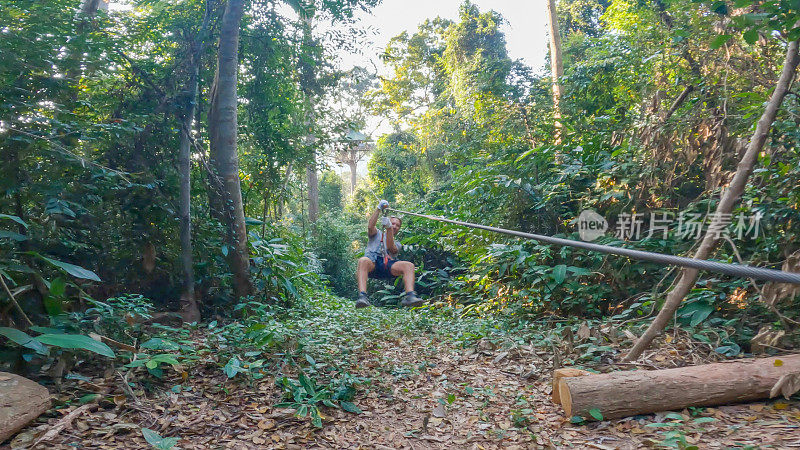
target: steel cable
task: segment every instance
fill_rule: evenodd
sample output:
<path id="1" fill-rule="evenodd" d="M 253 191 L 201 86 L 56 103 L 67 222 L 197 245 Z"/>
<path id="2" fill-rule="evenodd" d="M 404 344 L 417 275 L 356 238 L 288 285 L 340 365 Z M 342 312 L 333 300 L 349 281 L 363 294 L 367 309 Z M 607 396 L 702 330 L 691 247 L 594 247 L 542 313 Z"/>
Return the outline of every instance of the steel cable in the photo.
<path id="1" fill-rule="evenodd" d="M 800 284 L 800 273 L 788 272 L 772 269 L 762 268 L 745 265 L 711 261 L 624 248 L 535 234 L 465 222 L 437 216 L 416 213 L 392 208 L 387 209 L 399 213 L 457 225 L 530 239 L 555 245 L 579 248 L 591 251 L 628 257 L 633 259 L 715 272 L 740 277 L 747 277 L 767 281 L 796 284 Z"/>

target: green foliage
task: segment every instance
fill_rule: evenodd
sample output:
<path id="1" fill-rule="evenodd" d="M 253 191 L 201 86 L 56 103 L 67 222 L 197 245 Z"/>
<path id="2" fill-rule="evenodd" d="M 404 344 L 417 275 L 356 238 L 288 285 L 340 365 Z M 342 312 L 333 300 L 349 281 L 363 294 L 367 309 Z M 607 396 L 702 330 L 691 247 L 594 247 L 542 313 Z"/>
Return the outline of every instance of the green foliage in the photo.
<path id="1" fill-rule="evenodd" d="M 349 401 L 353 397 L 350 392 L 352 388 L 348 386 L 343 390 L 340 388 L 335 390 L 334 385 L 320 386 L 312 379 L 308 377 L 305 373 L 301 373 L 296 381 L 286 377 L 276 378 L 276 383 L 284 393 L 285 401 L 274 405 L 280 408 L 291 408 L 295 410 L 295 415 L 300 418 L 310 417 L 313 425 L 318 428 L 322 426 L 322 420 L 320 412 L 320 406 L 337 407 L 337 401 L 342 409 L 348 412 L 359 414 L 361 410 Z"/>
<path id="2" fill-rule="evenodd" d="M 579 34 L 590 36 L 595 36 L 600 35 L 603 31 L 600 18 L 611 2 L 606 0 L 568 0 L 558 2 L 556 7 L 559 24 L 559 30 L 562 35 L 562 39 L 569 39 L 572 35 Z"/>
<path id="3" fill-rule="evenodd" d="M 307 24 L 269 3 L 257 2 L 247 7 L 240 42 L 238 165 L 254 288 L 252 296 L 232 304 L 226 231 L 219 220 L 228 205 L 213 204 L 221 181 L 208 169 L 209 107 L 223 1 L 138 2 L 129 10 L 80 17 L 77 2 L 0 1 L 0 152 L 0 275 L 36 326 L 19 331 L 23 319 L 4 291 L 0 296 L 3 347 L 33 370 L 63 356 L 120 358 L 127 372 L 163 378 L 165 372 L 204 362 L 234 381 L 256 381 L 288 366 L 278 379 L 288 405 L 320 427 L 322 407 L 338 407 L 358 414 L 353 398 L 360 382 L 348 374 L 346 346 L 392 326 L 407 330 L 441 328 L 466 343 L 495 335 L 493 320 L 511 326 L 550 317 L 549 332 L 533 332 L 530 340 L 550 345 L 578 330 L 578 320 L 595 325 L 605 318 L 638 321 L 659 306 L 674 274 L 669 268 L 408 218 L 402 226 L 403 257 L 418 266 L 417 290 L 432 302 L 413 324 L 398 324 L 394 307 L 364 315 L 326 293 L 354 294 L 354 268 L 364 240 L 364 215 L 381 196 L 397 207 L 529 232 L 578 239 L 573 220 L 588 207 L 612 221 L 621 213 L 659 211 L 712 211 L 778 75 L 786 41 L 800 37 L 793 2 L 572 0 L 559 1 L 565 68 L 556 137 L 550 77 L 509 58 L 500 15 L 465 1 L 455 21 L 436 18 L 390 40 L 382 57 L 391 73 L 379 79 L 367 69 L 335 70 L 333 50 L 357 47 L 356 34 L 308 34 Z M 759 234 L 722 245 L 713 258 L 779 268 L 796 260 L 800 196 L 800 102 L 790 94 L 779 113 L 737 213 L 760 212 L 765 219 Z M 762 291 L 745 281 L 705 274 L 677 312 L 677 322 L 699 342 L 725 356 L 739 355 L 762 324 L 789 324 L 760 302 Z M 176 329 L 148 324 L 156 309 L 178 309 L 183 276 L 179 242 L 177 150 L 183 131 L 191 138 L 191 217 L 195 288 L 205 316 L 218 315 L 230 320 L 204 324 L 202 342 L 191 342 L 192 327 Z M 345 205 L 346 182 L 329 170 L 320 178 L 321 219 L 314 225 L 307 220 L 306 170 L 330 160 L 323 150 L 345 151 L 354 144 L 346 136 L 366 129 L 370 113 L 391 119 L 394 131 L 377 138 L 368 173 Z M 319 3 L 316 12 L 297 1 L 289 3 L 300 16 L 349 24 L 355 11 L 375 6 L 376 0 Z M 606 235 L 597 242 L 673 254 L 691 254 L 694 242 L 676 237 L 622 239 Z M 592 335 L 575 346 L 575 362 L 601 362 L 614 351 L 606 337 Z M 199 87 L 192 129 L 181 130 L 195 66 Z M 376 304 L 391 305 L 398 301 L 399 286 L 371 284 Z M 785 294 L 772 305 L 798 321 L 798 296 Z M 93 335 L 113 339 L 136 350 L 114 352 Z M 475 326 L 448 328 L 442 316 Z M 665 437 L 665 445 L 686 445 L 678 434 Z M 318 302 L 333 302 L 333 310 L 320 308 Z"/>
<path id="4" fill-rule="evenodd" d="M 426 180 L 426 170 L 422 155 L 417 153 L 419 144 L 413 134 L 405 132 L 399 132 L 382 136 L 378 141 L 376 150 L 372 154 L 368 165 L 370 176 L 370 180 L 376 195 L 393 203 L 398 203 L 402 205 L 410 204 L 424 197 L 428 189 L 430 180 Z"/>
<path id="5" fill-rule="evenodd" d="M 40 340 L 35 339 L 22 331 L 7 327 L 0 327 L 0 334 L 16 344 L 33 350 L 41 354 L 47 354 L 47 350 Z"/>
<path id="6" fill-rule="evenodd" d="M 330 212 L 341 211 L 343 207 L 344 189 L 344 183 L 341 177 L 333 171 L 327 171 L 322 174 L 319 180 L 319 196 L 320 206 Z"/>
<path id="7" fill-rule="evenodd" d="M 355 273 L 357 258 L 361 255 L 360 248 L 362 236 L 366 235 L 363 220 L 346 213 L 339 211 L 322 215 L 316 229 L 316 233 L 310 244 L 319 259 L 321 267 L 321 273 L 334 293 L 344 297 L 350 297 L 354 294 Z"/>
<path id="8" fill-rule="evenodd" d="M 309 290 L 319 286 L 318 275 L 320 271 L 319 262 L 314 255 L 308 254 L 303 250 L 303 241 L 299 236 L 289 233 L 282 233 L 279 228 L 270 227 L 269 233 L 265 236 L 251 234 L 249 243 L 252 249 L 252 258 L 253 266 L 251 270 L 254 276 L 257 292 L 255 297 L 266 303 L 278 302 L 287 303 Z M 236 308 L 246 306 L 240 303 Z"/>
<path id="9" fill-rule="evenodd" d="M 39 342 L 53 346 L 66 349 L 78 349 L 90 351 L 106 357 L 115 358 L 116 356 L 112 349 L 105 344 L 89 337 L 82 335 L 60 334 L 46 334 L 35 337 Z"/>
<path id="10" fill-rule="evenodd" d="M 413 34 L 403 33 L 392 40 L 384 58 L 393 72 L 372 95 L 377 112 L 396 112 L 395 131 L 382 137 L 370 166 L 370 183 L 380 195 L 411 209 L 466 221 L 579 240 L 574 221 L 583 209 L 592 208 L 609 221 L 613 232 L 618 214 L 661 210 L 705 213 L 714 209 L 719 190 L 736 168 L 735 139 L 747 140 L 780 71 L 783 50 L 774 37 L 794 38 L 794 9 L 790 5 L 683 1 L 657 3 L 569 1 L 559 3 L 566 74 L 561 79 L 561 141 L 555 143 L 548 74 L 536 77 L 508 62 L 497 16 L 466 3 L 457 22 L 427 21 Z M 530 318 L 553 314 L 566 317 L 638 319 L 658 307 L 674 273 L 662 266 L 515 239 L 421 219 L 408 219 L 404 224 L 405 256 L 419 267 L 418 288 L 442 303 L 461 305 L 460 315 Z M 742 259 L 776 267 L 797 247 L 781 249 L 779 242 L 794 242 L 798 195 L 796 122 L 797 98 L 787 98 L 770 135 L 775 157 L 763 155 L 738 212 L 761 211 L 764 235 L 734 241 Z M 706 275 L 679 310 L 678 323 L 721 354 L 738 355 L 761 324 L 774 322 L 777 317 L 758 304 L 758 293 L 744 281 Z M 668 238 L 617 239 L 609 234 L 596 242 L 672 254 L 691 253 L 693 241 L 677 237 L 674 229 Z M 600 360 L 609 350 L 608 344 L 592 337 L 581 349 L 586 361 Z M 735 261 L 731 247 L 724 243 L 714 258 Z M 796 298 L 784 298 L 782 311 L 791 311 Z M 385 288 L 375 293 L 390 301 L 394 292 Z M 757 66 L 764 79 L 747 77 Z M 673 101 L 691 85 L 685 100 Z M 719 115 L 721 104 L 729 113 Z"/>
<path id="11" fill-rule="evenodd" d="M 603 416 L 601 412 L 598 408 L 593 408 L 588 411 L 591 416 L 596 420 L 601 421 L 603 420 Z"/>
<path id="12" fill-rule="evenodd" d="M 168 437 L 170 438 L 163 437 L 156 432 L 148 428 L 141 428 L 142 434 L 146 441 L 154 448 L 160 450 L 168 450 L 172 448 L 177 444 L 181 437 Z"/>
<path id="13" fill-rule="evenodd" d="M 112 349 L 105 344 L 88 336 L 75 334 L 55 333 L 48 333 L 33 337 L 21 331 L 12 328 L 4 327 L 0 327 L 0 335 L 5 337 L 16 344 L 26 348 L 34 350 L 37 354 L 48 355 L 48 348 L 44 345 L 70 350 L 84 350 L 98 354 L 110 358 L 117 358 Z M 42 328 L 41 331 L 51 331 L 50 329 Z"/>
<path id="14" fill-rule="evenodd" d="M 453 100 L 459 109 L 469 108 L 475 97 L 485 95 L 502 96 L 507 90 L 506 79 L 510 73 L 511 61 L 507 54 L 505 39 L 503 33 L 498 30 L 502 19 L 498 14 L 492 11 L 481 13 L 476 5 L 466 2 L 460 6 L 459 17 L 460 21 L 449 26 L 445 34 L 445 48 L 442 58 L 442 64 L 449 79 L 447 93 Z"/>

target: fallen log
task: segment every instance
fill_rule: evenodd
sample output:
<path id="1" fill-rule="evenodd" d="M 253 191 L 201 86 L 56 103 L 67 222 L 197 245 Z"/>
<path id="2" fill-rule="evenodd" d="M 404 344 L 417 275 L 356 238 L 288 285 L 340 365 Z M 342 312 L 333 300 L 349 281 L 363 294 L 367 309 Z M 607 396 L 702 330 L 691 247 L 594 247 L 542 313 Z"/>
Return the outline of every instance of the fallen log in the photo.
<path id="1" fill-rule="evenodd" d="M 560 394 L 559 396 L 560 383 L 559 385 L 561 379 L 567 377 L 574 377 L 588 375 L 593 373 L 581 369 L 573 368 L 560 368 L 555 370 L 553 374 L 552 389 L 552 399 L 554 403 L 559 404 L 561 403 Z"/>
<path id="2" fill-rule="evenodd" d="M 778 357 L 736 360 L 697 366 L 647 371 L 629 371 L 574 377 L 564 377 L 559 380 L 559 397 L 567 417 L 580 416 L 588 420 L 595 420 L 598 410 L 604 420 L 669 410 L 678 410 L 692 406 L 711 406 L 744 402 L 770 398 L 770 391 L 783 376 L 800 372 L 800 354 Z"/>
<path id="3" fill-rule="evenodd" d="M 50 405 L 50 396 L 47 388 L 35 382 L 14 374 L 0 372 L 0 444 L 48 409 Z"/>

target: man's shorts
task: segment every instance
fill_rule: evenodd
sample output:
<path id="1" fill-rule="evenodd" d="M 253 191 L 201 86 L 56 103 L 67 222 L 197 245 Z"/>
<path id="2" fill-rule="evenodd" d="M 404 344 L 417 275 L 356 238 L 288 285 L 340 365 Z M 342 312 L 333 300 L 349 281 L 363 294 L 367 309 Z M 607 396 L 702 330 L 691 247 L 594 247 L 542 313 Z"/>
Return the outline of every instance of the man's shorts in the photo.
<path id="1" fill-rule="evenodd" d="M 387 264 L 384 264 L 383 258 L 378 258 L 378 260 L 374 262 L 376 267 L 368 274 L 369 278 L 380 279 L 387 279 L 395 277 L 391 273 L 391 269 L 392 265 L 397 261 L 393 259 L 388 260 Z"/>

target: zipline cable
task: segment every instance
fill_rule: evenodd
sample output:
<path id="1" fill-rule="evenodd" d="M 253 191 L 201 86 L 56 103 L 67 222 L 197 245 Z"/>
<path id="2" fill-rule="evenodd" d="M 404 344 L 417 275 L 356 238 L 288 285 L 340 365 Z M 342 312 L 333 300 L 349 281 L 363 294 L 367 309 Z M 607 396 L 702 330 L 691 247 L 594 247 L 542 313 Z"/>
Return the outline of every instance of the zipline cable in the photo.
<path id="1" fill-rule="evenodd" d="M 800 284 L 800 273 L 788 272 L 745 265 L 718 262 L 617 247 L 581 241 L 572 240 L 505 229 L 449 219 L 442 217 L 416 213 L 392 208 L 386 209 L 399 213 L 457 225 L 525 238 L 560 246 L 568 246 L 598 252 L 628 257 L 634 259 L 653 262 L 666 265 L 672 265 L 710 271 L 740 277 L 747 277 L 767 281 Z"/>

